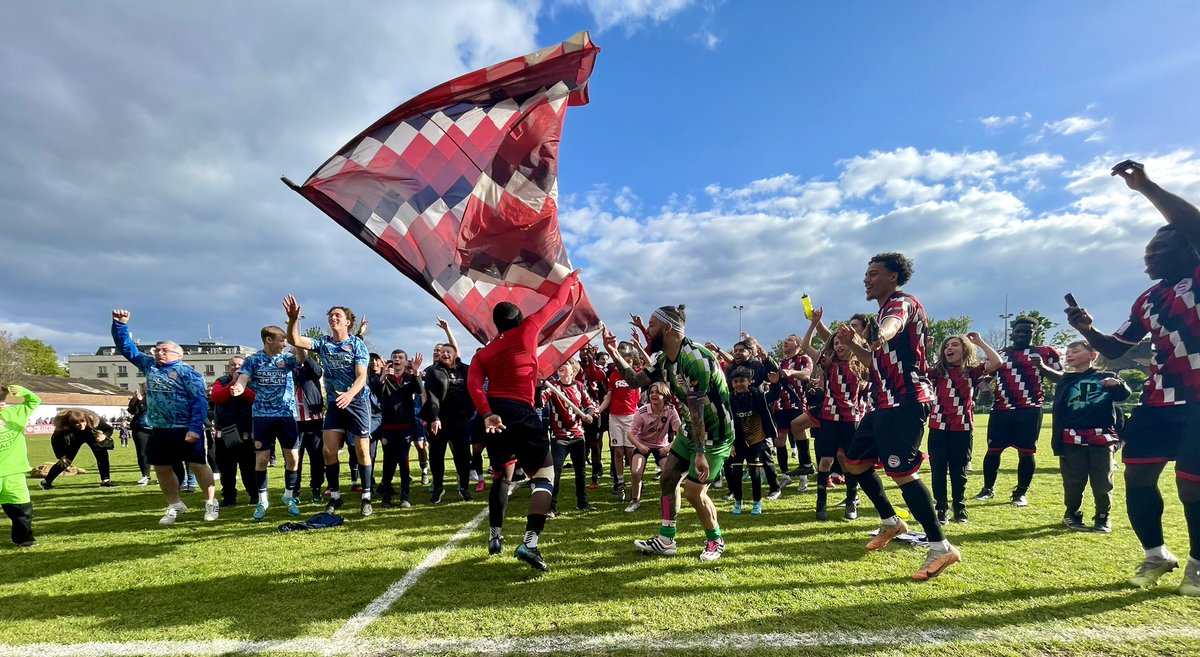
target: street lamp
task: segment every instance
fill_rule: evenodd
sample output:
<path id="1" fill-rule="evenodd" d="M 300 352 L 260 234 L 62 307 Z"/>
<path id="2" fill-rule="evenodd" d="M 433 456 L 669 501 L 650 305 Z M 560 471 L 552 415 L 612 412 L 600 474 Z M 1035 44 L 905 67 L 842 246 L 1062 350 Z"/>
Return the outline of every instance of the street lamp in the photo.
<path id="1" fill-rule="evenodd" d="M 999 315 L 999 318 L 1003 320 L 1004 332 L 1004 347 L 1008 347 L 1010 325 L 1009 322 L 1014 315 L 1008 309 L 1008 296 L 1006 292 L 1005 297 L 1004 314 Z"/>
<path id="2" fill-rule="evenodd" d="M 741 341 L 742 335 L 742 314 L 744 310 L 745 306 L 743 305 L 734 305 L 733 308 L 738 311 L 738 333 L 737 340 Z"/>

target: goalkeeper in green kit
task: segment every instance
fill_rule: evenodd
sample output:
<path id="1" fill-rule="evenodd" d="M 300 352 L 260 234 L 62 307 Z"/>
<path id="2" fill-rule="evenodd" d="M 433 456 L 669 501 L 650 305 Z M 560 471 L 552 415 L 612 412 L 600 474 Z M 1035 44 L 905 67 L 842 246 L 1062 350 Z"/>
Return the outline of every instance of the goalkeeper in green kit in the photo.
<path id="1" fill-rule="evenodd" d="M 25 429 L 28 421 L 40 403 L 40 399 L 30 391 L 19 385 L 10 385 L 7 389 L 8 395 L 24 400 L 18 405 L 6 404 L 0 399 L 0 505 L 12 522 L 12 542 L 21 547 L 32 547 L 36 544 L 32 530 L 32 506 L 26 481 L 30 466 L 28 462 Z"/>

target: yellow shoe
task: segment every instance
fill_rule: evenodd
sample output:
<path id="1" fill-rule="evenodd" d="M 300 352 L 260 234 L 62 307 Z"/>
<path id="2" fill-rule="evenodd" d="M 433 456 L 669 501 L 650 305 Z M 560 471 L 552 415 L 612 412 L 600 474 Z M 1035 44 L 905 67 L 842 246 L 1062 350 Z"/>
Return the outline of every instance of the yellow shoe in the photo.
<path id="1" fill-rule="evenodd" d="M 899 520 L 895 525 L 882 525 L 877 533 L 866 546 L 866 551 L 876 551 L 882 549 L 898 536 L 902 535 L 908 531 L 908 526 L 903 520 Z"/>

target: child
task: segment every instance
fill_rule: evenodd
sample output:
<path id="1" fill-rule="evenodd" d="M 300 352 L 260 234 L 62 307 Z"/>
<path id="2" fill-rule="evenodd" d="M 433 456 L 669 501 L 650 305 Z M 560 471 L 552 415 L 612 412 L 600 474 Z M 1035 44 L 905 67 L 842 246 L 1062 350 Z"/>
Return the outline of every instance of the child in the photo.
<path id="1" fill-rule="evenodd" d="M 739 516 L 742 512 L 743 488 L 742 483 L 743 463 L 750 468 L 753 502 L 751 515 L 758 516 L 762 514 L 762 482 L 758 470 L 762 467 L 772 492 L 781 489 L 769 452 L 772 440 L 777 434 L 774 418 L 765 396 L 759 387 L 750 387 L 755 374 L 749 367 L 739 366 L 732 370 L 730 403 L 734 421 L 735 439 L 732 453 L 729 459 L 732 469 L 730 484 L 735 500 L 732 513 Z"/>
<path id="2" fill-rule="evenodd" d="M 22 386 L 12 385 L 7 388 L 8 396 L 23 398 L 23 403 L 19 405 L 7 405 L 0 398 L 0 503 L 4 512 L 12 521 L 12 542 L 18 546 L 27 548 L 36 545 L 32 530 L 32 506 L 26 481 L 26 477 L 30 469 L 24 432 L 29 418 L 40 404 L 40 399 Z"/>
<path id="3" fill-rule="evenodd" d="M 631 461 L 632 501 L 625 510 L 628 514 L 636 511 L 641 507 L 642 484 L 645 469 L 649 458 L 654 458 L 657 468 L 670 451 L 670 442 L 680 431 L 680 419 L 677 412 L 667 401 L 674 398 L 668 385 L 662 382 L 655 382 L 649 388 L 649 403 L 639 408 L 629 435 L 634 451 Z"/>
<path id="4" fill-rule="evenodd" d="M 1073 531 L 1111 532 L 1110 514 L 1113 485 L 1113 451 L 1119 440 L 1116 429 L 1119 411 L 1114 405 L 1128 398 L 1131 393 L 1127 385 L 1112 372 L 1096 370 L 1094 364 L 1098 353 L 1085 341 L 1075 341 L 1068 346 L 1065 359 L 1068 371 L 1063 374 L 1056 388 L 1053 412 L 1052 446 L 1055 455 L 1060 457 L 1060 469 L 1063 479 L 1066 513 L 1062 522 Z M 1090 528 L 1084 523 L 1081 510 L 1082 496 L 1090 479 L 1095 507 L 1094 527 Z"/>
<path id="5" fill-rule="evenodd" d="M 929 421 L 929 433 L 927 441 L 932 477 L 931 486 L 939 523 L 944 525 L 949 521 L 946 488 L 947 476 L 950 480 L 954 522 L 965 523 L 968 519 L 964 499 L 967 480 L 967 465 L 970 459 L 973 440 L 973 408 L 975 392 L 983 377 L 998 370 L 1002 365 L 999 354 L 976 333 L 946 337 L 938 351 L 937 365 L 932 369 L 930 377 L 935 390 Z M 986 363 L 978 363 L 975 347 L 982 349 L 987 357 Z"/>

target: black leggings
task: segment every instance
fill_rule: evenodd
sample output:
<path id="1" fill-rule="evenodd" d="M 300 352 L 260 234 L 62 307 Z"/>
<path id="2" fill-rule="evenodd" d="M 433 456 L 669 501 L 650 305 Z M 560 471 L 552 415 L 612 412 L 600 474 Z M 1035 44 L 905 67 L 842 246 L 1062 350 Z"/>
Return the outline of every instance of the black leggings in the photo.
<path id="1" fill-rule="evenodd" d="M 585 439 L 581 437 L 576 439 L 565 441 L 556 440 L 552 441 L 551 448 L 554 466 L 554 475 L 552 502 L 552 508 L 557 508 L 557 502 L 560 489 L 561 476 L 568 455 L 570 456 L 575 475 L 575 488 L 578 508 L 588 505 L 585 485 L 588 448 Z"/>
<path id="2" fill-rule="evenodd" d="M 146 454 L 146 447 L 150 437 L 150 432 L 146 429 L 136 428 L 132 433 L 138 466 L 142 478 L 149 478 L 151 469 Z"/>
<path id="3" fill-rule="evenodd" d="M 949 477 L 951 492 L 951 498 L 955 507 L 963 507 L 967 480 L 967 468 L 970 458 L 972 439 L 972 431 L 951 431 L 939 429 L 930 429 L 927 444 L 932 475 L 931 486 L 936 508 L 940 510 L 948 509 L 946 490 L 946 482 Z"/>
<path id="4" fill-rule="evenodd" d="M 52 444 L 54 454 L 60 461 L 55 463 L 47 474 L 45 480 L 47 484 L 52 483 L 65 469 L 61 463 L 61 458 L 73 462 L 85 443 L 89 446 L 95 458 L 101 481 L 106 481 L 110 479 L 110 464 L 108 450 L 101 447 L 94 441 L 69 440 Z"/>
<path id="5" fill-rule="evenodd" d="M 471 456 L 471 438 L 469 421 L 452 422 L 444 422 L 437 434 L 428 435 L 430 468 L 435 491 L 444 489 L 445 463 L 445 453 L 449 446 L 457 475 L 457 488 L 466 489 L 469 483 L 469 475 Z"/>

